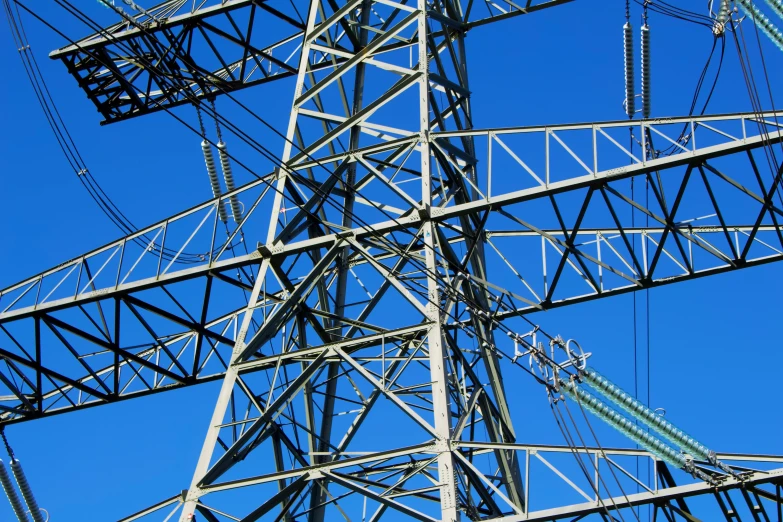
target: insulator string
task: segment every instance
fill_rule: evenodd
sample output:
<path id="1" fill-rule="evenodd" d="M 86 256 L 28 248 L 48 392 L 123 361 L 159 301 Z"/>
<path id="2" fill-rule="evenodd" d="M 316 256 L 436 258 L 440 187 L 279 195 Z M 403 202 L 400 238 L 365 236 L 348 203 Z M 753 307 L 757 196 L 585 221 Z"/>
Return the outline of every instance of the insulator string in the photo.
<path id="1" fill-rule="evenodd" d="M 647 20 L 647 13 L 645 8 L 644 20 L 644 24 L 641 29 L 641 87 L 642 109 L 642 118 L 649 119 L 651 112 L 651 79 L 650 50 L 650 29 Z"/>
<path id="2" fill-rule="evenodd" d="M 635 111 L 635 92 L 634 67 L 633 31 L 629 20 L 627 20 L 623 28 L 624 38 L 624 62 L 625 84 L 625 110 L 629 118 L 633 118 Z"/>

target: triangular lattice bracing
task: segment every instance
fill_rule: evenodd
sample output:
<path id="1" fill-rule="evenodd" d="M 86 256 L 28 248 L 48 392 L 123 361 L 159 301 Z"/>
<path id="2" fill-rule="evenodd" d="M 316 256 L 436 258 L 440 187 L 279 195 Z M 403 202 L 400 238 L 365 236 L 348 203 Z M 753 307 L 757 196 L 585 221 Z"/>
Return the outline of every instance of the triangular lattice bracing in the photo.
<path id="1" fill-rule="evenodd" d="M 182 13 L 183 3 L 172 0 L 148 12 L 169 22 L 146 24 L 147 41 L 123 25 L 110 28 L 111 39 L 91 38 L 56 53 L 111 122 L 287 77 L 297 77 L 280 165 L 246 185 L 0 292 L 0 401 L 3 422 L 16 422 L 216 380 L 223 382 L 189 489 L 126 520 L 309 520 L 542 520 L 629 517 L 635 507 L 650 503 L 663 520 L 693 519 L 685 496 L 712 495 L 727 520 L 743 501 L 756 520 L 781 505 L 781 459 L 748 455 L 718 455 L 746 471 L 711 485 L 669 467 L 645 451 L 525 444 L 520 416 L 530 400 L 506 393 L 519 374 L 521 349 L 510 334 L 530 332 L 527 314 L 783 259 L 782 209 L 777 198 L 783 167 L 766 161 L 761 151 L 782 141 L 776 114 L 747 114 L 483 130 L 473 129 L 465 35 L 471 27 L 565 3 L 560 0 L 507 5 L 489 1 L 480 7 L 453 0 L 311 0 L 304 10 L 286 2 L 207 2 Z M 242 202 L 243 216 L 221 236 L 218 208 L 232 198 Z M 161 47 L 175 49 L 163 66 L 125 60 L 126 43 L 154 58 Z M 194 49 L 209 49 L 199 79 L 181 42 L 196 40 Z M 653 484 L 629 469 L 638 458 L 649 459 L 656 476 Z M 643 150 L 626 147 L 630 125 Z M 187 70 L 188 75 L 167 79 L 172 70 Z M 290 35 L 267 19 L 283 23 Z M 106 76 L 103 88 L 92 80 Z"/>

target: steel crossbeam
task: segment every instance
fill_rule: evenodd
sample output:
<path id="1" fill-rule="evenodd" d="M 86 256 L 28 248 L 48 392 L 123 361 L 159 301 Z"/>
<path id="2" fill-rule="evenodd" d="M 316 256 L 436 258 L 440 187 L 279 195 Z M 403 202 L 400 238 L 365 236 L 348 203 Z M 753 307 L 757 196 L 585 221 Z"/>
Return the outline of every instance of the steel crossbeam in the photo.
<path id="1" fill-rule="evenodd" d="M 308 6 L 306 1 L 282 2 L 271 0 L 210 0 L 196 4 L 177 0 L 167 0 L 143 13 L 128 15 L 125 20 L 50 53 L 51 58 L 62 61 L 95 106 L 107 124 L 203 100 L 296 75 L 305 24 L 303 18 Z M 564 4 L 573 0 L 528 0 L 521 5 L 510 1 L 470 0 L 460 20 L 445 19 L 462 30 Z M 334 49 L 337 62 L 344 62 L 349 54 L 350 48 Z M 145 64 L 129 57 L 138 53 L 159 70 L 151 72 Z M 343 23 L 347 41 L 354 44 L 356 37 L 351 26 Z M 313 70 L 330 68 L 329 61 L 314 65 Z"/>
<path id="2" fill-rule="evenodd" d="M 267 258 L 278 264 L 301 254 L 332 246 L 344 232 L 299 239 L 233 257 L 225 245 L 207 243 L 204 266 L 159 264 L 161 238 L 180 223 L 207 229 L 201 216 L 215 212 L 212 200 L 2 291 L 0 321 L 6 341 L 0 348 L 8 365 L 2 376 L 7 391 L 3 398 L 4 422 L 14 422 L 212 381 L 223 377 L 234 341 L 229 332 L 237 320 L 238 306 L 210 316 L 210 302 L 227 298 L 212 291 L 219 286 L 235 290 L 237 300 L 252 287 L 249 283 L 260 261 Z M 495 294 L 508 296 L 517 307 L 497 313 L 497 320 L 543 309 L 762 264 L 782 258 L 777 224 L 769 220 L 754 225 L 751 215 L 741 223 L 722 223 L 717 217 L 691 222 L 692 215 L 669 227 L 660 214 L 643 228 L 611 219 L 600 227 L 552 228 L 553 223 L 524 220 L 524 213 L 515 213 L 514 207 L 591 187 L 610 187 L 630 177 L 644 177 L 659 170 L 664 177 L 678 166 L 715 160 L 778 140 L 780 135 L 754 136 L 742 129 L 754 120 L 753 114 L 671 120 L 670 125 L 702 123 L 716 129 L 734 123 L 739 131 L 724 143 L 655 160 L 633 162 L 622 169 L 601 171 L 499 194 L 482 187 L 488 195 L 482 199 L 432 208 L 431 219 L 457 232 L 444 239 L 454 245 L 466 242 L 460 224 L 448 225 L 455 217 L 488 211 L 492 213 L 482 232 L 490 258 L 523 283 L 519 289 L 493 283 L 493 278 L 471 277 L 472 282 Z M 374 238 L 420 227 L 421 214 L 410 213 L 402 218 L 354 228 L 350 235 L 358 248 L 349 253 L 350 265 L 359 269 L 368 263 L 367 247 L 381 264 L 400 255 L 380 247 Z M 111 339 L 111 328 L 94 329 L 118 304 L 139 316 L 166 319 L 168 330 L 149 335 L 150 345 L 127 349 Z M 521 248 L 539 259 L 530 266 L 543 267 L 546 259 L 555 269 L 568 256 L 561 271 L 580 277 L 586 290 L 546 301 L 546 287 L 534 288 L 535 278 L 547 278 L 541 269 L 532 274 L 510 264 L 511 251 Z M 623 121 L 603 124 L 469 131 L 474 137 L 505 136 L 507 142 L 512 135 L 585 130 L 599 136 L 602 129 L 625 129 Z M 157 289 L 171 289 L 187 283 L 199 288 L 206 313 L 184 312 L 176 299 L 153 303 L 144 296 Z M 33 351 L 39 343 L 44 350 L 78 355 L 86 367 L 83 374 L 64 375 L 57 368 L 38 363 Z M 483 163 L 495 167 L 481 178 L 498 184 L 512 178 L 511 166 L 499 167 L 504 148 L 495 148 Z M 744 199 L 757 203 L 764 198 L 725 173 L 721 179 L 742 187 L 721 205 L 727 208 Z M 244 198 L 259 195 L 273 175 L 236 190 Z M 75 334 L 75 341 L 42 341 L 51 331 Z M 283 301 L 282 290 L 266 292 L 264 308 Z M 651 249 L 647 260 L 631 256 L 630 244 Z M 117 393 L 101 392 L 100 380 L 116 381 Z M 753 245 L 752 255 L 742 257 L 739 245 Z M 674 238 L 688 244 L 684 258 Z M 659 276 L 650 269 L 657 250 Z M 251 213 L 243 226 L 249 229 L 257 215 Z M 419 256 L 424 248 L 418 244 L 408 251 Z M 194 229 L 182 229 L 181 237 L 192 237 Z M 70 309 L 79 310 L 80 316 L 64 317 Z M 379 149 L 378 145 L 366 148 L 368 156 Z M 558 174 L 554 167 L 549 170 L 554 179 Z M 460 136 L 454 133 L 433 139 Z M 740 168 L 752 172 L 750 164 Z M 116 352 L 114 361 L 106 358 Z"/>
<path id="3" fill-rule="evenodd" d="M 401 517 L 423 520 L 535 520 L 605 518 L 648 504 L 668 519 L 691 516 L 687 498 L 712 494 L 726 517 L 740 499 L 757 518 L 781 504 L 781 458 L 755 455 L 721 455 L 739 470 L 733 477 L 707 463 L 695 462 L 716 484 L 707 485 L 641 451 L 526 445 L 517 440 L 511 396 L 506 392 L 512 338 L 501 332 L 515 328 L 522 314 L 783 260 L 783 209 L 775 197 L 783 180 L 783 168 L 759 152 L 783 141 L 777 112 L 479 130 L 473 128 L 465 35 L 473 27 L 567 2 L 559 0 L 519 3 L 485 0 L 486 19 L 474 1 L 310 0 L 304 5 L 242 0 L 195 3 L 170 1 L 57 52 L 109 123 L 289 76 L 296 78 L 281 165 L 264 177 L 0 291 L 0 423 L 14 423 L 220 379 L 221 385 L 188 490 L 124 520 L 236 520 L 374 520 Z M 218 207 L 230 199 L 243 203 L 243 218 L 220 237 Z M 643 459 L 655 470 L 653 484 L 629 470 L 628 459 Z M 607 471 L 635 489 L 627 494 L 598 484 Z M 529 495 L 543 473 L 554 483 L 551 499 Z"/>

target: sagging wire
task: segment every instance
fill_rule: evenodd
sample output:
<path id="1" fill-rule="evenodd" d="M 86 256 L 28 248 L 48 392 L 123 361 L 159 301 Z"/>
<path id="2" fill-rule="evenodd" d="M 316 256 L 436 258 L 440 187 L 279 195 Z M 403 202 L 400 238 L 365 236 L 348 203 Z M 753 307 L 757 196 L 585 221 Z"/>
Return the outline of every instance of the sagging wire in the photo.
<path id="1" fill-rule="evenodd" d="M 231 99 L 241 107 L 245 109 L 249 113 L 287 141 L 291 143 L 300 151 L 305 152 L 298 145 L 290 141 L 287 137 L 283 136 L 280 132 L 268 123 L 254 112 L 249 109 L 235 98 L 228 93 L 224 91 L 228 96 Z M 320 192 L 316 189 L 314 192 L 322 197 L 326 203 L 329 203 L 337 208 L 342 211 L 345 211 L 339 205 L 334 203 L 330 194 L 324 194 Z M 383 209 L 379 207 L 374 202 L 370 201 L 371 205 L 396 223 L 400 223 L 396 217 L 389 214 Z M 328 169 L 319 161 L 312 158 L 309 154 L 305 153 L 311 159 L 315 160 L 316 163 L 322 167 L 333 176 L 336 176 L 336 174 Z M 389 243 L 389 242 L 385 237 L 381 236 L 374 232 L 371 234 L 378 237 L 376 238 L 382 243 Z M 417 292 L 414 288 L 414 292 L 419 295 L 426 298 L 426 292 Z M 73 7 L 73 9 L 81 14 L 84 19 L 91 20 L 87 17 L 77 9 Z M 396 245 L 390 243 L 393 248 L 388 249 L 393 252 L 397 251 Z M 349 186 L 345 187 L 350 191 L 355 191 L 356 189 Z M 281 162 L 280 166 L 284 169 L 289 170 Z M 423 271 L 424 273 L 428 272 L 427 268 L 423 266 Z M 356 217 L 356 221 L 360 223 L 364 222 Z M 408 234 L 413 235 L 413 234 L 404 229 L 405 233 Z M 217 85 L 216 86 L 218 89 L 223 90 L 221 86 Z M 283 193 L 283 198 L 290 199 Z M 269 156 L 274 157 L 274 155 L 269 152 Z M 267 150 L 262 148 L 264 152 L 268 152 Z M 235 129 L 231 129 L 232 131 L 236 133 Z M 308 215 L 311 215 L 312 213 L 308 211 Z M 106 37 L 111 38 L 111 36 L 109 35 Z M 61 5 L 63 3 L 58 1 Z M 279 159 L 276 160 L 280 163 Z M 175 115 L 174 117 L 178 119 Z M 278 190 L 275 188 L 276 192 Z M 437 252 L 434 253 L 437 255 Z"/>
<path id="2" fill-rule="evenodd" d="M 698 25 L 703 26 L 712 30 L 714 24 L 711 17 L 681 8 L 670 4 L 662 0 L 633 0 L 639 5 L 646 5 L 650 11 L 680 20 Z"/>
<path id="3" fill-rule="evenodd" d="M 568 426 L 565 417 L 559 407 L 550 394 L 550 409 L 553 415 L 556 424 L 568 446 L 569 450 L 592 490 L 598 503 L 603 511 L 612 522 L 617 521 L 611 514 L 606 504 L 600 494 L 600 489 L 599 485 L 595 483 L 580 454 L 580 449 L 587 449 L 584 440 L 575 423 L 572 422 L 574 429 L 582 443 L 578 445 Z M 598 479 L 608 492 L 608 489 L 594 462 L 588 458 L 588 460 L 595 471 Z M 620 510 L 616 510 L 622 522 L 626 522 Z M 637 522 L 639 518 L 635 511 L 631 510 L 637 520 Z M 607 517 L 603 517 L 605 521 Z"/>
<path id="4" fill-rule="evenodd" d="M 23 4 L 19 3 L 21 2 L 15 2 L 31 14 L 53 30 L 68 40 L 74 45 L 78 45 L 60 31 L 43 19 L 33 12 Z M 175 115 L 174 115 L 169 111 L 167 110 L 173 117 L 195 132 L 197 132 L 185 122 L 183 121 Z M 326 195 L 322 195 L 324 196 L 324 200 L 328 203 L 334 203 L 330 201 L 330 197 L 327 193 Z M 383 242 L 387 240 L 382 236 L 378 238 Z M 256 115 L 255 115 L 257 119 L 258 118 L 268 126 L 269 124 L 265 122 Z M 283 197 L 287 199 L 291 199 L 283 193 Z M 271 187 L 269 188 L 276 188 L 268 184 L 268 182 L 264 181 Z M 244 107 L 246 110 L 250 110 L 245 107 L 240 103 L 240 105 Z M 306 213 L 310 215 L 311 213 L 312 212 L 306 211 Z M 216 119 L 220 115 L 216 114 L 215 114 Z M 382 210 L 380 211 L 385 214 L 387 213 Z M 391 218 L 396 222 L 397 221 L 395 218 Z M 252 169 L 248 169 L 249 170 L 252 174 Z M 391 250 L 393 251 L 396 249 L 392 248 Z M 334 172 L 330 174 L 334 175 Z M 317 189 L 315 193 L 318 193 Z M 266 152 L 265 148 L 263 150 Z M 256 114 L 254 113 L 250 112 L 253 114 Z M 426 272 L 426 268 L 425 266 L 425 270 Z M 89 20 L 89 18 L 86 19 Z M 99 61 L 101 61 L 100 58 Z M 283 168 L 285 168 L 284 165 Z M 272 128 L 274 127 L 269 127 Z M 423 294 L 418 294 L 421 295 Z"/>
<path id="5" fill-rule="evenodd" d="M 666 462 L 693 475 L 697 479 L 717 485 L 718 479 L 714 476 L 708 475 L 694 464 L 694 458 L 701 459 L 727 475 L 740 479 L 743 476 L 718 459 L 716 453 L 691 437 L 587 365 L 590 354 L 585 352 L 573 341 L 565 342 L 557 339 L 550 342 L 550 354 L 546 354 L 541 346 L 529 349 L 532 367 L 534 362 L 541 370 L 542 379 L 546 382 L 547 393 L 554 397 L 550 399 L 556 403 L 567 396 L 637 444 Z M 645 431 L 601 399 L 584 389 L 585 385 L 599 393 L 646 427 L 649 431 Z M 568 360 L 565 364 L 555 362 L 555 348 L 561 348 L 566 352 Z M 561 376 L 561 372 L 568 366 L 574 367 L 574 372 L 565 372 L 567 377 Z M 667 439 L 681 448 L 679 452 L 662 440 Z M 570 343 L 576 344 L 578 351 L 571 348 Z"/>
<path id="6" fill-rule="evenodd" d="M 272 127 L 259 116 L 251 111 L 251 115 L 252 114 L 258 119 L 275 131 L 276 132 L 280 132 L 278 131 Z M 323 196 L 327 203 L 333 203 L 331 200 L 332 196 L 328 194 L 319 194 L 319 195 Z M 374 235 L 376 235 L 378 240 L 384 243 L 388 243 L 388 240 L 384 237 L 377 234 Z M 397 223 L 397 219 L 381 209 L 378 209 L 386 215 L 390 217 Z M 423 272 L 427 273 L 428 269 L 423 264 L 421 267 Z M 394 252 L 398 250 L 395 245 L 392 244 L 392 248 L 389 249 Z M 360 224 L 366 225 L 366 223 L 365 223 L 357 217 L 357 221 Z M 417 294 L 426 298 L 426 294 L 424 293 L 416 292 Z M 239 102 L 232 97 L 231 97 L 229 93 L 229 97 L 238 103 L 239 103 Z M 240 103 L 240 105 L 241 106 L 248 110 L 245 106 Z M 332 175 L 337 175 L 332 172 L 329 173 Z M 414 264 L 418 262 L 415 260 L 413 260 Z M 217 117 L 219 117 L 219 115 L 215 114 L 213 114 Z M 285 168 L 285 166 L 281 164 L 281 167 Z M 301 148 L 297 146 L 297 148 L 301 150 Z M 284 197 L 288 197 L 284 194 L 283 195 Z M 347 188 L 351 189 L 351 186 Z M 316 194 L 318 194 L 318 193 L 316 190 Z M 75 10 L 78 11 L 78 9 Z M 296 144 L 293 145 L 296 146 Z M 436 254 L 437 256 L 437 251 Z"/>
<path id="7" fill-rule="evenodd" d="M 717 458 L 715 452 L 698 442 L 635 398 L 585 364 L 591 353 L 585 353 L 576 341 L 564 341 L 559 337 L 553 337 L 543 332 L 549 339 L 550 352 L 546 353 L 541 344 L 536 342 L 536 334 L 542 330 L 537 326 L 527 334 L 519 335 L 512 331 L 505 324 L 495 322 L 488 316 L 491 327 L 505 331 L 514 342 L 514 357 L 509 356 L 495 345 L 490 345 L 484 340 L 484 345 L 494 351 L 501 357 L 509 358 L 514 365 L 524 369 L 546 387 L 548 393 L 556 395 L 551 399 L 554 403 L 563 399 L 562 395 L 568 396 L 638 444 L 668 463 L 691 474 L 696 478 L 712 483 L 718 483 L 716 477 L 708 475 L 694 465 L 694 457 L 705 461 L 722 472 L 741 480 L 742 476 Z M 646 432 L 592 394 L 583 389 L 582 384 L 587 385 L 604 396 L 651 430 L 681 447 L 683 452 L 678 452 L 657 437 Z M 566 352 L 566 361 L 560 363 L 555 360 L 556 347 Z M 529 357 L 529 370 L 519 363 L 519 358 Z M 501 296 L 492 298 L 500 304 L 499 308 L 506 308 Z M 519 349 L 520 344 L 527 349 L 523 351 Z"/>
<path id="8" fill-rule="evenodd" d="M 221 118 L 223 122 L 233 126 L 228 128 L 233 132 L 252 145 L 254 143 L 258 145 L 258 150 L 269 159 L 279 164 L 281 169 L 289 170 L 276 156 L 267 149 L 253 140 L 251 142 L 246 139 L 246 134 L 224 118 Z M 227 96 L 253 116 L 269 128 L 292 144 L 299 150 L 305 152 L 297 145 L 284 136 L 275 128 L 228 93 L 224 91 Z M 68 2 L 62 2 L 58 0 L 57 3 L 64 7 L 75 16 L 88 25 L 98 26 L 96 23 Z M 334 202 L 332 194 L 322 193 L 317 186 L 314 190 L 315 194 L 321 196 L 324 202 L 333 206 L 343 213 L 345 211 L 339 204 Z M 26 10 L 56 32 L 67 39 L 74 45 L 79 45 L 60 31 L 37 15 L 19 1 L 14 0 Z M 391 219 L 394 223 L 399 223 L 398 219 L 370 200 L 370 204 L 377 210 Z M 389 243 L 391 246 L 390 251 L 398 250 L 395 245 L 391 244 L 385 237 L 378 234 L 373 231 L 372 234 L 382 243 Z M 324 166 L 320 161 L 305 153 L 332 176 L 338 176 Z M 168 113 L 195 132 L 197 132 L 190 126 L 167 109 Z M 281 193 L 284 199 L 291 200 L 296 206 L 296 202 L 284 193 Z M 267 185 L 275 191 L 280 191 L 266 180 L 264 180 Z M 357 191 L 354 187 L 346 186 L 346 189 L 350 191 Z M 364 221 L 356 217 L 357 223 L 365 225 Z M 403 230 L 406 234 L 415 235 L 409 232 L 403 226 Z M 149 64 L 149 69 L 155 70 L 154 64 Z M 312 217 L 312 213 L 306 209 L 302 209 L 309 215 Z M 110 39 L 114 39 L 113 36 L 106 34 L 105 36 Z M 98 61 L 102 63 L 104 62 L 97 56 Z M 216 85 L 217 88 L 222 90 L 222 86 Z M 219 114 L 212 114 L 216 117 L 220 117 Z M 142 26 L 141 31 L 147 31 Z M 143 57 L 138 57 L 143 61 L 145 61 Z M 420 295 L 425 295 L 419 292 L 415 292 Z M 99 31 L 105 32 L 98 27 Z M 252 173 L 252 169 L 247 169 Z M 133 54 L 133 50 L 129 51 Z"/>
<path id="9" fill-rule="evenodd" d="M 249 142 L 247 134 L 234 126 L 228 128 L 252 146 L 257 145 L 257 150 L 270 160 L 279 162 L 273 154 L 264 147 L 253 140 Z M 31 10 L 27 6 L 20 2 L 15 0 L 16 3 L 55 32 L 66 39 L 73 45 L 79 45 L 51 24 Z M 282 197 L 296 205 L 295 201 L 280 190 L 267 180 L 255 173 L 248 167 L 243 165 L 249 172 L 260 179 L 271 189 L 281 193 Z M 71 13 L 89 26 L 90 24 L 97 25 L 96 23 L 73 6 L 66 2 L 67 7 L 58 1 L 59 4 L 68 10 L 68 6 L 80 14 L 76 15 L 72 10 Z M 314 191 L 316 195 L 321 196 L 324 202 L 342 210 L 340 206 L 332 200 L 333 196 L 324 193 L 317 188 Z M 251 111 L 244 105 L 229 94 L 229 97 L 264 124 L 279 134 L 277 130 L 256 114 Z M 169 110 L 164 108 L 164 110 L 181 123 L 192 131 L 198 133 L 198 131 Z M 381 243 L 388 243 L 392 246 L 388 249 L 393 252 L 398 250 L 395 245 L 391 243 L 384 237 L 374 232 L 371 233 L 378 238 Z M 392 218 L 393 221 L 399 223 L 395 217 L 390 215 L 384 209 L 378 209 L 381 213 Z M 230 121 L 223 118 L 218 114 L 213 114 L 216 118 L 220 118 L 225 123 L 232 125 Z M 301 208 L 307 215 L 314 218 L 314 214 L 305 208 Z M 101 63 L 103 63 L 102 59 L 87 51 L 85 51 Z M 337 175 L 324 167 L 326 171 L 334 176 Z M 424 298 L 425 294 L 419 292 L 413 291 Z M 367 225 L 363 221 L 357 218 L 357 222 Z M 154 69 L 154 64 L 149 64 L 150 69 Z M 113 39 L 113 36 L 106 34 L 107 38 Z M 281 168 L 286 169 L 285 165 L 280 164 Z M 351 190 L 356 190 L 351 187 L 347 187 Z M 371 202 L 372 206 L 377 206 Z M 426 266 L 423 271 L 427 271 Z M 407 234 L 412 234 L 406 231 Z"/>
<path id="10" fill-rule="evenodd" d="M 90 197 L 111 222 L 125 235 L 130 235 L 138 230 L 131 220 L 125 215 L 108 195 L 92 174 L 78 148 L 73 137 L 67 127 L 50 91 L 33 52 L 25 31 L 18 4 L 15 9 L 11 7 L 11 0 L 3 0 L 3 6 L 13 39 L 21 58 L 24 69 L 39 104 L 59 146 L 71 168 Z M 205 254 L 182 252 L 177 258 L 175 249 L 163 248 L 162 253 L 163 259 L 170 260 L 176 258 L 178 263 L 189 264 L 203 262 Z M 133 242 L 147 249 L 152 241 L 146 235 L 134 238 Z M 151 252 L 160 252 L 159 248 L 155 245 L 151 247 Z"/>
<path id="11" fill-rule="evenodd" d="M 758 88 L 755 79 L 741 21 L 733 21 L 734 27 L 733 36 L 743 77 L 752 107 L 753 111 L 756 116 L 755 121 L 760 134 L 766 137 L 763 148 L 772 179 L 769 194 L 776 193 L 779 201 L 783 207 L 783 198 L 781 194 L 781 176 L 783 176 L 783 162 L 779 168 L 774 146 L 770 142 L 768 126 L 763 119 L 763 108 Z M 754 24 L 759 52 L 769 97 L 774 107 L 774 101 L 760 37 L 758 33 L 758 25 Z M 775 115 L 775 125 L 778 129 L 782 128 Z M 783 142 L 780 146 L 783 151 Z"/>
<path id="12" fill-rule="evenodd" d="M 608 462 L 607 465 L 615 482 L 618 486 L 626 502 L 637 520 L 637 521 L 641 522 L 640 519 L 638 507 L 634 510 L 634 506 L 624 489 L 619 478 L 615 472 L 614 469 L 613 463 Z M 584 408 L 580 402 L 578 402 L 579 407 L 588 428 L 598 448 L 602 455 L 605 455 L 603 447 L 593 428 Z M 578 434 L 578 429 L 577 424 L 570 412 L 567 401 L 562 401 L 563 404 Z M 600 478 L 600 476 L 596 465 L 596 472 Z M 608 487 L 604 484 L 605 489 L 608 491 Z M 637 466 L 637 480 L 639 474 Z M 639 485 L 637 482 L 637 489 Z M 648 482 L 650 481 L 648 476 Z"/>
<path id="13" fill-rule="evenodd" d="M 509 358 L 513 364 L 523 369 L 546 387 L 556 421 L 591 486 L 595 486 L 575 448 L 575 440 L 568 430 L 561 412 L 562 424 L 557 417 L 557 411 L 554 407 L 567 396 L 578 402 L 581 409 L 587 409 L 654 455 L 668 463 L 691 474 L 696 478 L 715 484 L 719 481 L 715 476 L 709 475 L 696 466 L 692 457 L 700 458 L 729 475 L 742 479 L 741 475 L 717 459 L 716 454 L 680 430 L 586 365 L 586 361 L 590 354 L 584 352 L 575 341 L 564 341 L 558 337 L 550 339 L 550 353 L 546 353 L 540 343 L 536 343 L 536 333 L 541 330 L 537 327 L 523 335 L 514 334 L 502 324 L 492 325 L 506 331 L 514 342 L 514 357 L 510 356 L 495 345 L 488 347 L 500 357 Z M 583 382 L 601 393 L 658 433 L 683 448 L 684 452 L 678 452 L 654 435 L 650 435 L 578 385 Z M 555 347 L 563 348 L 568 356 L 564 363 L 555 362 Z M 583 447 L 587 447 L 569 410 L 568 412 Z M 530 356 L 530 370 L 519 363 L 519 358 Z M 627 497 L 614 470 L 610 470 L 623 495 Z M 588 419 L 586 419 L 597 444 L 601 445 Z M 599 480 L 608 491 L 606 484 L 599 472 Z M 519 351 L 519 345 L 525 346 L 527 350 Z M 632 510 L 638 521 L 638 514 Z"/>
<path id="14" fill-rule="evenodd" d="M 203 262 L 209 254 L 189 254 L 185 252 L 180 253 L 178 257 L 176 251 L 165 247 L 162 252 L 162 258 L 167 260 L 174 259 L 178 262 L 185 263 L 196 263 Z M 36 18 L 74 45 L 79 45 L 60 31 L 33 12 L 23 4 L 16 2 L 18 8 L 20 6 Z M 159 251 L 158 247 L 149 241 L 140 245 L 152 252 L 156 252 Z M 131 233 L 136 229 L 131 225 L 125 228 L 120 227 L 123 232 L 127 234 Z M 169 113 L 186 126 L 194 130 L 178 117 Z M 213 254 L 221 249 L 223 245 L 219 245 L 212 253 Z M 260 176 L 252 171 L 252 169 L 247 170 L 260 179 Z M 133 241 L 139 243 L 142 238 L 134 238 Z M 3 1 L 8 5 L 8 0 Z M 100 187 L 99 190 L 105 195 Z M 85 23 L 88 23 L 83 19 L 81 20 Z M 103 63 L 103 61 L 98 59 L 99 62 Z M 88 173 L 90 171 L 83 169 Z M 216 118 L 220 117 L 216 114 Z M 147 236 L 141 236 L 145 238 Z M 149 248 L 146 246 L 149 244 Z M 203 128 L 203 123 L 201 125 Z M 204 134 L 202 130 L 202 135 Z"/>
<path id="15" fill-rule="evenodd" d="M 718 42 L 720 41 L 720 54 L 717 67 L 712 80 L 710 88 L 698 114 L 700 116 L 704 115 L 716 89 L 721 74 L 725 53 L 725 39 L 723 33 L 714 36 L 711 49 L 696 85 L 690 108 L 687 116 L 693 116 L 696 110 L 709 69 L 713 59 Z M 682 152 L 682 147 L 686 147 L 692 138 L 692 129 L 690 123 L 685 123 L 679 135 L 674 141 L 678 145 L 672 144 L 668 145 L 666 148 L 654 151 L 656 158 L 661 157 L 668 156 Z"/>

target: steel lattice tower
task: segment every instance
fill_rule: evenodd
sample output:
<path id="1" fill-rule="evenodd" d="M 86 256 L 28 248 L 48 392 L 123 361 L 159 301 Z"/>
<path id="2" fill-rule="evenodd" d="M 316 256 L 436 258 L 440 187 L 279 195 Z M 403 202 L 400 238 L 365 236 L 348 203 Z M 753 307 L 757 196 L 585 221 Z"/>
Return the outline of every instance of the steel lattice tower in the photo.
<path id="1" fill-rule="evenodd" d="M 782 142 L 775 112 L 480 130 L 473 129 L 465 35 L 475 27 L 567 3 L 563 0 L 493 3 L 485 17 L 470 0 L 311 0 L 300 23 L 290 4 L 245 0 L 210 1 L 199 7 L 173 0 L 51 54 L 65 64 L 109 123 L 189 103 L 209 112 L 208 100 L 276 79 L 296 77 L 281 166 L 245 185 L 0 292 L 0 344 L 3 423 L 12 423 L 216 380 L 223 381 L 189 489 L 124 520 L 310 520 L 561 520 L 630 512 L 629 506 L 652 505 L 661 518 L 694 520 L 685 498 L 711 495 L 728 520 L 738 498 L 759 521 L 781 508 L 782 459 L 750 455 L 718 455 L 721 461 L 756 462 L 767 468 L 720 475 L 714 484 L 694 479 L 643 450 L 585 448 L 580 454 L 605 472 L 626 456 L 654 459 L 656 484 L 622 470 L 645 488 L 628 496 L 608 487 L 587 496 L 552 459 L 569 447 L 531 445 L 519 440 L 504 380 L 522 373 L 510 358 L 531 344 L 527 316 L 534 312 L 783 260 L 783 230 L 774 197 L 783 176 L 783 163 L 766 174 L 753 153 Z M 541 461 L 586 499 L 542 507 L 529 494 L 535 461 Z M 226 239 L 220 238 L 221 216 L 233 199 L 244 207 Z M 650 200 L 644 204 L 627 193 L 631 177 L 650 183 Z M 641 152 L 626 148 L 629 124 L 642 143 Z M 653 143 L 675 144 L 672 154 L 656 155 Z M 631 213 L 647 217 L 649 225 L 630 226 Z M 239 237 L 254 248 L 244 253 L 235 248 Z M 712 219 L 694 225 L 689 219 L 710 214 Z"/>

